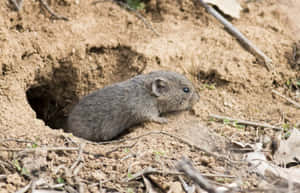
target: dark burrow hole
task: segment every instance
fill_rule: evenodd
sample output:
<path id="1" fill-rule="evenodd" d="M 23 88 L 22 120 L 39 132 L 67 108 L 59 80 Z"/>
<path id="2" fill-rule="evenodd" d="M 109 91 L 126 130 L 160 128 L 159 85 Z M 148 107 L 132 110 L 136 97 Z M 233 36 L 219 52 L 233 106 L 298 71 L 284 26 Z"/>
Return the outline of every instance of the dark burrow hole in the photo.
<path id="1" fill-rule="evenodd" d="M 72 65 L 70 59 L 63 58 L 58 61 L 59 65 L 58 67 L 54 67 L 48 72 L 43 72 L 37 71 L 35 75 L 35 79 L 37 83 L 33 85 L 27 89 L 26 94 L 27 100 L 31 107 L 36 113 L 36 117 L 44 121 L 46 125 L 54 129 L 62 129 L 67 130 L 67 121 L 68 115 L 72 108 L 74 104 L 78 102 L 78 97 L 75 91 L 78 85 L 77 85 L 79 81 L 78 72 Z"/>
<path id="2" fill-rule="evenodd" d="M 42 120 L 46 123 L 45 124 L 54 129 L 59 129 L 61 128 L 66 129 L 67 127 L 66 120 L 67 122 L 67 113 L 65 112 L 66 108 L 57 101 L 55 96 L 51 93 L 51 89 L 49 85 L 41 85 L 39 86 L 29 88 L 26 92 L 27 99 L 31 107 L 36 113 L 37 118 Z"/>

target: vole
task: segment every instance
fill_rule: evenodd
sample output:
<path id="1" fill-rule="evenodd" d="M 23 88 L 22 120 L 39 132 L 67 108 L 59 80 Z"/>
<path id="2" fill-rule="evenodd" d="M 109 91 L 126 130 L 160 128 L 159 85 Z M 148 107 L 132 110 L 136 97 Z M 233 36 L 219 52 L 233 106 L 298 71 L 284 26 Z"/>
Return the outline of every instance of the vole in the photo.
<path id="1" fill-rule="evenodd" d="M 84 138 L 88 140 L 97 141 L 102 141 L 114 139 L 119 135 L 132 126 L 147 121 L 154 121 L 160 123 L 166 123 L 167 119 L 160 116 L 161 114 L 174 111 L 189 110 L 199 100 L 199 96 L 191 82 L 184 76 L 175 72 L 167 71 L 155 71 L 150 73 L 136 76 L 128 80 L 110 85 L 95 91 L 81 99 L 71 112 L 68 118 L 68 126 L 70 131 L 76 136 Z"/>

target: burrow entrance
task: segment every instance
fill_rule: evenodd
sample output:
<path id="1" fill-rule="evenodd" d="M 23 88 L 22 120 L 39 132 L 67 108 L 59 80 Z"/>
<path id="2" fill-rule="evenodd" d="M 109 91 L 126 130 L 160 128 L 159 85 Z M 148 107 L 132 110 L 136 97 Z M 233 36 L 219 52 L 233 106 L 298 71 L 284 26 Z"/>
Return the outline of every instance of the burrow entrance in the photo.
<path id="1" fill-rule="evenodd" d="M 134 51 L 130 47 L 124 46 L 119 46 L 111 48 L 90 46 L 87 45 L 85 52 L 86 57 L 82 57 L 82 54 L 72 53 L 67 57 L 61 59 L 55 60 L 49 55 L 45 61 L 48 65 L 53 67 L 36 72 L 35 78 L 37 83 L 29 88 L 26 92 L 27 100 L 31 107 L 36 113 L 36 117 L 44 121 L 46 125 L 54 129 L 58 129 L 62 128 L 67 131 L 67 121 L 68 115 L 74 106 L 82 96 L 84 96 L 96 89 L 104 87 L 105 85 L 124 80 L 141 73 L 144 69 L 147 63 L 146 57 Z"/>
<path id="2" fill-rule="evenodd" d="M 31 107 L 36 113 L 36 117 L 44 121 L 46 125 L 54 129 L 67 128 L 66 122 L 73 103 L 78 100 L 78 94 L 76 91 L 78 86 L 79 78 L 77 69 L 72 67 L 71 63 L 68 61 L 59 60 L 59 64 L 60 63 L 59 67 L 53 68 L 49 72 L 36 74 L 36 80 L 38 83 L 30 87 L 26 92 L 27 100 Z"/>
<path id="3" fill-rule="evenodd" d="M 33 87 L 27 90 L 26 94 L 28 102 L 32 108 L 36 113 L 36 115 L 38 119 L 42 119 L 45 123 L 47 125 L 52 128 L 57 129 L 62 128 L 66 129 L 65 121 L 66 123 L 67 116 L 64 112 L 64 106 L 49 92 L 50 90 L 50 85 L 40 85 L 42 86 Z"/>

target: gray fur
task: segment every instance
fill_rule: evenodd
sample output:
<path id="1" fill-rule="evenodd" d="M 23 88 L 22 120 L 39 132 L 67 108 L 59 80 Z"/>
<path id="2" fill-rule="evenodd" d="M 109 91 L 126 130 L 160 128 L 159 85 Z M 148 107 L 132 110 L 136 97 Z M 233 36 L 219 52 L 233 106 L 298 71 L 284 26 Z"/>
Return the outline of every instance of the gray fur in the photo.
<path id="1" fill-rule="evenodd" d="M 159 116 L 163 113 L 175 111 L 188 110 L 199 100 L 199 96 L 195 90 L 191 82 L 182 75 L 174 72 L 166 71 L 155 71 L 148 74 L 136 76 L 128 80 L 105 87 L 94 92 L 82 98 L 72 111 L 68 119 L 68 126 L 71 132 L 75 135 L 89 140 L 96 141 L 110 140 L 116 137 L 130 127 L 137 124 L 147 121 L 153 121 L 161 123 L 166 123 L 167 119 Z M 184 87 L 188 87 L 191 92 L 185 93 L 183 90 Z"/>

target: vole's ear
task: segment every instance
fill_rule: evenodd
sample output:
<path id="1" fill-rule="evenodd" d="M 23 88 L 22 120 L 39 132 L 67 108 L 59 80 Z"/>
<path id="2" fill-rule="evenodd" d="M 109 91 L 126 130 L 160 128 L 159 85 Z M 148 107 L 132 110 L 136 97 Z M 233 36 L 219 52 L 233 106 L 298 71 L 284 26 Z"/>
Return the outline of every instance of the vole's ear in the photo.
<path id="1" fill-rule="evenodd" d="M 152 93 L 156 96 L 158 97 L 169 90 L 169 86 L 167 80 L 166 80 L 163 78 L 159 77 L 155 79 L 152 83 Z"/>

